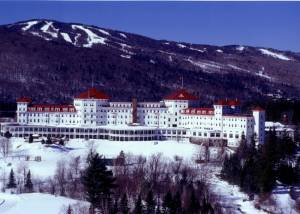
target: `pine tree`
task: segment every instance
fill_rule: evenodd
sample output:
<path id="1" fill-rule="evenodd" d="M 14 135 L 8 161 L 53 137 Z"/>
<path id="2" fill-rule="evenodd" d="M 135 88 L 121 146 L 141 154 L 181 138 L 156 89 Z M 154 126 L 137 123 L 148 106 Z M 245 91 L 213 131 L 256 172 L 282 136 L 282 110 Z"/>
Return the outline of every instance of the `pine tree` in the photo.
<path id="1" fill-rule="evenodd" d="M 62 139 L 59 140 L 59 145 L 64 146 L 64 140 Z"/>
<path id="2" fill-rule="evenodd" d="M 31 175 L 30 170 L 29 170 L 26 177 L 25 185 L 24 186 L 26 190 L 26 192 L 32 192 L 33 190 L 33 185 L 31 179 Z"/>
<path id="3" fill-rule="evenodd" d="M 179 191 L 177 191 L 173 199 L 173 209 L 172 213 L 181 213 L 181 196 Z"/>
<path id="4" fill-rule="evenodd" d="M 163 200 L 163 209 L 165 213 L 170 213 L 173 208 L 173 200 L 172 195 L 170 191 L 168 191 Z"/>
<path id="5" fill-rule="evenodd" d="M 69 205 L 67 210 L 66 214 L 72 214 L 73 212 L 71 206 L 72 205 Z"/>
<path id="6" fill-rule="evenodd" d="M 112 208 L 110 212 L 110 214 L 118 214 L 119 213 L 119 209 L 118 198 L 115 198 L 113 207 Z"/>
<path id="7" fill-rule="evenodd" d="M 91 152 L 88 157 L 88 165 L 82 176 L 82 182 L 84 186 L 85 190 L 86 199 L 91 203 L 91 212 L 94 212 L 96 208 L 104 211 L 109 209 L 108 204 L 110 200 L 113 188 L 115 188 L 115 179 L 113 176 L 112 171 L 108 170 L 101 156 L 98 155 Z"/>
<path id="8" fill-rule="evenodd" d="M 129 213 L 128 202 L 127 196 L 125 192 L 122 198 L 120 203 L 121 213 L 123 214 L 127 214 Z"/>
<path id="9" fill-rule="evenodd" d="M 153 214 L 155 211 L 155 202 L 152 191 L 150 190 L 147 195 L 146 200 L 147 207 L 146 208 L 146 213 L 149 214 Z"/>
<path id="10" fill-rule="evenodd" d="M 142 202 L 141 195 L 140 193 L 135 204 L 134 214 L 142 214 L 143 212 L 143 207 Z"/>
<path id="11" fill-rule="evenodd" d="M 8 131 L 7 130 L 4 134 L 4 137 L 8 139 L 12 137 L 12 134 Z"/>
<path id="12" fill-rule="evenodd" d="M 9 177 L 9 183 L 7 184 L 7 188 L 16 188 L 16 182 L 13 169 L 11 169 Z"/>
<path id="13" fill-rule="evenodd" d="M 191 197 L 190 196 L 190 201 L 188 209 L 188 213 L 192 214 L 196 214 L 199 213 L 200 207 L 200 205 L 198 199 L 196 197 L 195 192 L 196 191 L 192 190 Z"/>

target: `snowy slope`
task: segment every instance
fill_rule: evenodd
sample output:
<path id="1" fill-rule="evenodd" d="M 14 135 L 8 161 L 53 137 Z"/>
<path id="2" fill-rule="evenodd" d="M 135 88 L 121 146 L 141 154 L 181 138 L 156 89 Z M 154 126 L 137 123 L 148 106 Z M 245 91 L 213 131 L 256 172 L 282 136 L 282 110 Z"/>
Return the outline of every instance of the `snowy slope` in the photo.
<path id="1" fill-rule="evenodd" d="M 21 96 L 33 96 L 40 102 L 68 102 L 78 93 L 91 86 L 92 81 L 95 87 L 103 89 L 115 100 L 127 101 L 133 97 L 147 101 L 160 99 L 175 89 L 181 86 L 181 75 L 184 80 L 184 87 L 195 93 L 199 94 L 202 100 L 210 102 L 214 99 L 220 99 L 225 97 L 242 99 L 248 101 L 254 98 L 267 97 L 279 88 L 282 92 L 282 97 L 291 98 L 299 98 L 300 88 L 300 54 L 289 51 L 283 51 L 265 47 L 254 47 L 242 45 L 235 45 L 219 46 L 162 40 L 157 40 L 143 36 L 80 23 L 65 23 L 53 20 L 36 19 L 0 26 L 0 42 L 3 57 L 0 57 L 1 82 L 0 89 L 0 102 L 15 102 L 15 99 Z M 53 87 L 47 86 L 50 81 Z"/>
<path id="2" fill-rule="evenodd" d="M 92 140 L 88 141 L 82 140 L 72 140 L 66 144 L 66 148 L 58 146 L 46 147 L 40 143 L 34 143 L 30 144 L 24 142 L 24 139 L 20 138 L 12 138 L 13 148 L 14 152 L 10 155 L 13 156 L 5 159 L 5 160 L 0 161 L 0 173 L 4 171 L 9 172 L 11 168 L 17 169 L 20 165 L 25 163 L 28 169 L 30 169 L 34 177 L 46 178 L 54 175 L 56 168 L 57 161 L 63 160 L 68 161 L 72 157 L 81 156 L 84 160 L 91 147 L 93 147 L 100 154 L 108 158 L 116 157 L 122 151 L 136 155 L 142 155 L 148 157 L 155 154 L 162 153 L 168 159 L 172 160 L 176 155 L 181 157 L 188 161 L 195 158 L 197 152 L 199 151 L 196 145 L 185 143 L 179 143 L 175 141 L 163 141 L 156 144 L 152 141 L 146 142 L 114 142 L 106 140 Z M 42 161 L 40 162 L 34 161 L 35 156 L 41 156 Z M 25 161 L 25 156 L 30 156 L 31 161 Z"/>
<path id="3" fill-rule="evenodd" d="M 16 172 L 20 164 L 27 164 L 27 169 L 31 170 L 33 179 L 39 178 L 43 179 L 55 175 L 57 161 L 64 160 L 65 164 L 73 157 L 80 156 L 84 160 L 90 148 L 95 149 L 98 153 L 103 155 L 108 158 L 115 157 L 122 151 L 135 155 L 142 155 L 148 157 L 154 154 L 162 153 L 165 161 L 172 161 L 175 155 L 182 157 L 187 162 L 193 160 L 200 151 L 199 146 L 188 143 L 180 143 L 175 141 L 143 142 L 116 142 L 105 140 L 72 140 L 67 143 L 65 147 L 57 146 L 46 147 L 39 143 L 25 143 L 23 138 L 12 138 L 13 148 L 13 152 L 10 157 L 0 161 L 0 174 L 6 173 L 6 176 L 12 167 Z M 272 196 L 276 206 L 272 207 L 268 207 L 262 204 L 260 211 L 256 208 L 259 203 L 257 199 L 250 201 L 247 195 L 241 192 L 237 186 L 234 186 L 219 178 L 221 167 L 213 163 L 208 165 L 199 165 L 200 172 L 207 173 L 206 175 L 211 191 L 215 193 L 218 197 L 219 202 L 223 208 L 232 213 L 258 214 L 271 212 L 278 214 L 285 210 L 292 214 L 296 214 L 295 209 L 295 203 L 290 197 L 287 192 L 278 194 L 274 193 Z M 56 197 L 51 195 L 38 193 L 31 194 L 11 195 L 7 193 L 5 194 L 0 194 L 0 213 L 16 214 L 26 210 L 26 213 L 35 213 L 40 214 L 34 210 L 46 210 L 53 214 L 58 213 L 62 206 L 72 203 L 76 203 L 76 201 L 61 197 Z M 24 161 L 25 155 L 29 155 L 32 159 L 36 156 L 41 156 L 42 162 L 30 161 Z M 39 203 L 30 203 L 33 201 L 39 201 Z M 47 212 L 42 214 L 48 214 Z"/>
<path id="4" fill-rule="evenodd" d="M 61 213 L 63 207 L 77 203 L 78 201 L 69 198 L 51 195 L 49 194 L 35 193 L 21 194 L 17 195 L 13 195 L 6 193 L 0 193 L 0 213 L 7 214 L 30 214 L 57 214 Z"/>

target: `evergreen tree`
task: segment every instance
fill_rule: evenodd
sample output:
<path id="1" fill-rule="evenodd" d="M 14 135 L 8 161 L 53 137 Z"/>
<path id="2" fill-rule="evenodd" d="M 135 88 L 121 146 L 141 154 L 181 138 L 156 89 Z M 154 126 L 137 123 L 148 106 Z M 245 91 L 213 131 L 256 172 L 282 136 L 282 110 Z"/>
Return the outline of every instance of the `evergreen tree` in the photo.
<path id="1" fill-rule="evenodd" d="M 296 168 L 288 165 L 287 163 L 281 163 L 277 171 L 278 180 L 283 183 L 289 185 L 291 185 L 297 183 L 297 175 Z"/>
<path id="2" fill-rule="evenodd" d="M 135 205 L 134 214 L 142 214 L 143 212 L 143 207 L 142 202 L 141 195 L 140 193 L 136 201 Z"/>
<path id="3" fill-rule="evenodd" d="M 64 146 L 64 140 L 62 139 L 59 140 L 59 145 Z"/>
<path id="4" fill-rule="evenodd" d="M 69 205 L 67 210 L 66 214 L 72 214 L 73 212 L 71 206 L 72 205 Z"/>
<path id="5" fill-rule="evenodd" d="M 33 185 L 31 179 L 31 175 L 30 170 L 29 170 L 26 177 L 25 185 L 24 186 L 26 190 L 26 192 L 32 192 L 33 190 Z"/>
<path id="6" fill-rule="evenodd" d="M 124 214 L 128 214 L 129 212 L 128 201 L 126 193 L 124 193 L 122 198 L 120 204 L 121 213 Z"/>
<path id="7" fill-rule="evenodd" d="M 188 213 L 192 214 L 196 214 L 199 213 L 200 208 L 200 204 L 197 198 L 196 197 L 194 189 L 191 194 L 190 201 L 188 209 Z"/>
<path id="8" fill-rule="evenodd" d="M 281 140 L 280 139 L 279 147 L 278 151 L 281 156 L 281 158 L 289 160 L 293 158 L 296 152 L 297 147 L 296 142 L 295 142 L 290 138 L 286 132 L 285 132 Z"/>
<path id="9" fill-rule="evenodd" d="M 16 188 L 16 182 L 13 169 L 11 169 L 9 177 L 9 181 L 7 185 L 7 188 Z"/>
<path id="10" fill-rule="evenodd" d="M 165 213 L 170 213 L 173 208 L 174 204 L 173 206 L 173 200 L 172 195 L 170 191 L 168 191 L 163 200 L 163 209 Z"/>
<path id="11" fill-rule="evenodd" d="M 85 190 L 86 199 L 91 203 L 91 212 L 94 212 L 96 208 L 105 211 L 109 209 L 109 203 L 111 196 L 113 187 L 115 189 L 115 179 L 113 176 L 112 171 L 108 170 L 101 156 L 98 155 L 91 152 L 88 157 L 88 165 L 82 176 L 82 182 L 84 186 Z"/>
<path id="12" fill-rule="evenodd" d="M 280 153 L 279 148 L 278 139 L 274 130 L 270 132 L 269 138 L 267 141 L 262 147 L 258 154 L 259 155 L 260 167 L 259 166 L 260 171 L 258 171 L 259 175 L 258 174 L 259 179 L 260 191 L 263 192 L 270 192 L 273 188 L 275 186 L 276 178 L 275 167 L 277 163 L 280 159 Z"/>
<path id="13" fill-rule="evenodd" d="M 152 191 L 150 190 L 147 195 L 146 200 L 146 213 L 149 214 L 154 214 L 155 212 L 155 202 Z"/>
<path id="14" fill-rule="evenodd" d="M 172 213 L 181 213 L 181 196 L 179 191 L 177 191 L 173 199 L 173 204 Z"/>
<path id="15" fill-rule="evenodd" d="M 7 130 L 4 134 L 4 137 L 8 139 L 12 137 L 12 134 L 8 131 Z"/>
<path id="16" fill-rule="evenodd" d="M 119 212 L 118 198 L 115 198 L 114 203 L 114 204 L 111 211 L 110 210 L 110 214 L 118 214 Z"/>

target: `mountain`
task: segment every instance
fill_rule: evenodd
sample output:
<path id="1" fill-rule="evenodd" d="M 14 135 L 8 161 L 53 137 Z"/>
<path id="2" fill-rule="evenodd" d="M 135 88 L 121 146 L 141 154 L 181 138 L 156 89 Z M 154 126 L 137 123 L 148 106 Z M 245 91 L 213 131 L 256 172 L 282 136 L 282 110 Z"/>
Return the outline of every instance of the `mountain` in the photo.
<path id="1" fill-rule="evenodd" d="M 242 100 L 261 99 L 269 97 L 299 98 L 300 86 L 300 54 L 288 51 L 282 51 L 269 48 L 234 45 L 220 46 L 204 45 L 153 39 L 134 34 L 75 23 L 64 23 L 52 20 L 40 20 L 36 19 L 0 26 L 0 102 L 15 102 L 16 98 L 23 96 L 31 97 L 37 102 L 46 102 L 51 103 L 58 102 L 65 103 L 70 102 L 74 96 L 92 86 L 101 89 L 111 96 L 113 100 L 129 100 L 136 96 L 139 100 L 159 100 L 170 92 L 182 86 L 191 92 L 199 96 L 203 103 L 208 103 L 219 98 L 237 98 Z"/>

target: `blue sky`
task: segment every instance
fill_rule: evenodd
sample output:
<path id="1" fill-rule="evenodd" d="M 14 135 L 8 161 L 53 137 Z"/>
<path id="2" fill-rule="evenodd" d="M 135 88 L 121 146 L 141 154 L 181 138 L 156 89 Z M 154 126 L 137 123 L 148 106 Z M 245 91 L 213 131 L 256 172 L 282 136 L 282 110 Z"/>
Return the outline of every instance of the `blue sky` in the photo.
<path id="1" fill-rule="evenodd" d="M 290 50 L 300 52 L 300 2 L 58 2 L 44 2 L 42 1 L 30 2 L 21 1 L 17 2 L 8 2 L 0 1 L 0 24 L 5 24 L 35 18 L 47 18 L 67 22 L 76 22 L 95 25 L 102 27 L 120 30 L 139 34 L 158 39 L 164 39 L 202 44 L 223 45 L 238 44 L 269 47 L 285 50 Z"/>

